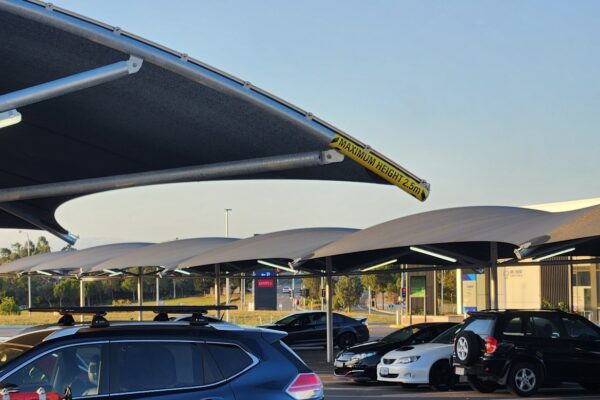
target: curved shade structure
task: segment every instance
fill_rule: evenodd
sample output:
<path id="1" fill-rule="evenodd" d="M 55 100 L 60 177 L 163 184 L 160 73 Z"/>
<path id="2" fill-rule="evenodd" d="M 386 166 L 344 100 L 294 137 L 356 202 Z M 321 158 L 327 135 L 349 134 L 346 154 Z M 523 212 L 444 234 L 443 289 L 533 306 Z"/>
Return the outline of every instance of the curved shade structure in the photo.
<path id="1" fill-rule="evenodd" d="M 237 241 L 186 260 L 179 264 L 177 268 L 187 268 L 210 265 L 251 261 L 254 266 L 257 260 L 287 260 L 291 261 L 311 253 L 315 249 L 348 235 L 357 230 L 346 228 L 307 228 L 275 232 L 255 236 Z"/>
<path id="2" fill-rule="evenodd" d="M 351 268 L 371 262 L 376 262 L 391 258 L 397 259 L 399 263 L 434 265 L 452 264 L 446 260 L 410 250 L 410 246 L 434 246 L 442 254 L 461 256 L 485 262 L 489 260 L 490 243 L 499 243 L 499 258 L 513 258 L 515 249 L 521 245 L 542 248 L 562 242 L 600 236 L 600 206 L 565 212 L 556 213 L 513 207 L 483 206 L 485 207 L 465 207 L 439 210 L 403 217 L 368 228 L 347 236 L 318 249 L 311 255 L 303 258 L 305 262 L 326 257 L 335 257 L 337 269 Z M 596 255 L 600 249 L 593 250 L 587 246 L 581 246 L 580 255 Z"/>
<path id="3" fill-rule="evenodd" d="M 55 258 L 32 266 L 29 271 L 71 270 L 82 269 L 84 272 L 91 267 L 106 260 L 152 244 L 153 243 L 118 243 L 99 246 L 88 248 L 74 252 L 64 252 L 64 256 Z"/>
<path id="4" fill-rule="evenodd" d="M 21 258 L 14 261 L 6 264 L 0 265 L 0 274 L 10 274 L 25 272 L 34 267 L 42 263 L 51 261 L 62 258 L 72 253 L 76 253 L 77 249 L 72 251 L 61 251 L 37 254 L 32 256 Z"/>
<path id="5" fill-rule="evenodd" d="M 109 269 L 118 269 L 127 268 L 133 266 L 160 266 L 170 270 L 183 261 L 211 250 L 220 248 L 239 239 L 231 238 L 194 238 L 192 239 L 185 239 L 155 244 L 131 251 L 127 252 L 123 255 L 108 259 L 101 263 L 93 266 L 84 272 L 92 272 L 101 271 Z"/>
<path id="6" fill-rule="evenodd" d="M 71 242 L 67 231 L 55 220 L 55 210 L 61 204 L 80 195 L 109 189 L 88 188 L 86 193 L 66 194 L 54 193 L 25 198 L 22 190 L 28 186 L 53 184 L 157 171 L 328 150 L 330 142 L 341 131 L 299 108 L 244 81 L 183 54 L 114 27 L 38 1 L 16 0 L 0 0 L 0 112 L 17 107 L 23 121 L 1 129 L 0 142 L 4 148 L 16 148 L 28 142 L 27 153 L 9 152 L 0 157 L 0 189 L 20 189 L 13 199 L 0 203 L 0 228 L 43 228 Z M 304 179 L 388 183 L 354 161 L 346 159 L 340 163 L 283 170 L 272 164 L 253 174 L 240 172 L 234 177 L 205 179 Z M 84 73 L 85 84 L 80 88 L 22 105 L 14 99 L 20 90 L 53 83 L 60 79 L 79 76 Z M 169 181 L 192 181 L 201 178 L 179 177 Z"/>

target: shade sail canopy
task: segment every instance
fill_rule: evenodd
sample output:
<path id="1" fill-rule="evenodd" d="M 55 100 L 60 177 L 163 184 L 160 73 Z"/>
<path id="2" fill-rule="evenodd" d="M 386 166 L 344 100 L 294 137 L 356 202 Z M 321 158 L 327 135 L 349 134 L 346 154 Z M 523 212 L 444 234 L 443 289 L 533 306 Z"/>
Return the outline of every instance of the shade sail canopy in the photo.
<path id="1" fill-rule="evenodd" d="M 201 254 L 210 250 L 219 248 L 227 244 L 239 240 L 232 238 L 195 238 L 191 239 L 185 239 L 161 243 L 144 247 L 130 251 L 122 255 L 107 260 L 90 268 L 86 272 L 102 271 L 108 269 L 120 269 L 135 266 L 160 266 L 168 269 L 173 268 L 181 262 L 190 258 Z"/>
<path id="2" fill-rule="evenodd" d="M 308 228 L 283 231 L 259 235 L 234 242 L 191 258 L 178 264 L 179 269 L 218 264 L 235 263 L 248 261 L 255 266 L 257 260 L 294 260 L 312 252 L 317 248 L 357 231 L 355 229 L 343 228 Z"/>
<path id="3" fill-rule="evenodd" d="M 452 262 L 409 250 L 411 246 L 433 246 L 437 249 L 442 250 L 439 254 L 460 255 L 486 262 L 490 259 L 490 242 L 497 242 L 499 246 L 499 258 L 514 258 L 514 249 L 529 242 L 532 247 L 547 248 L 556 244 L 590 237 L 593 242 L 600 234 L 600 206 L 566 212 L 556 213 L 513 207 L 467 207 L 438 210 L 400 218 L 371 227 L 347 236 L 316 250 L 312 255 L 303 258 L 310 266 L 310 260 L 333 257 L 337 269 L 353 268 L 390 259 L 397 259 L 399 263 L 433 265 L 451 264 Z M 572 254 L 596 255 L 600 250 L 597 246 L 590 246 L 589 242 Z"/>
<path id="4" fill-rule="evenodd" d="M 152 244 L 150 243 L 141 242 L 139 243 L 120 243 L 98 246 L 76 251 L 71 253 L 65 252 L 63 257 L 54 258 L 32 266 L 29 271 L 69 270 L 77 270 L 82 269 L 84 273 L 89 268 L 106 260 Z"/>
<path id="5" fill-rule="evenodd" d="M 2 129 L 1 147 L 21 150 L 5 152 L 0 160 L 0 189 L 144 172 L 329 149 L 329 143 L 339 130 L 300 109 L 241 80 L 182 54 L 105 24 L 36 1 L 0 0 L 0 96 L 68 76 L 126 60 L 132 55 L 144 61 L 138 72 L 91 87 L 18 108 L 22 116 L 22 122 Z M 54 218 L 56 207 L 80 194 L 39 197 L 0 204 L 0 228 L 43 228 L 60 235 L 68 233 Z M 240 176 L 234 178 L 334 180 L 379 183 L 387 183 L 352 160 L 346 159 L 342 163 Z"/>
<path id="6" fill-rule="evenodd" d="M 63 251 L 44 253 L 18 259 L 12 262 L 6 264 L 0 265 L 0 274 L 11 274 L 24 272 L 37 265 L 45 262 L 50 261 L 64 257 L 69 254 L 76 252 L 76 250 L 67 252 Z"/>

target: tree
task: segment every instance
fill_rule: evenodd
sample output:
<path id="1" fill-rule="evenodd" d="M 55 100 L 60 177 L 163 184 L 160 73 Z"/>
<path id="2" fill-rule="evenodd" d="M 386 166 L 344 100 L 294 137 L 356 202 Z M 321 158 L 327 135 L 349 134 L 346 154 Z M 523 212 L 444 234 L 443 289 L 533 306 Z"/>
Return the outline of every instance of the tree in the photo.
<path id="1" fill-rule="evenodd" d="M 335 285 L 335 290 L 337 301 L 339 304 L 349 312 L 351 308 L 358 305 L 363 292 L 363 286 L 360 278 L 352 276 L 353 277 L 342 276 Z"/>
<path id="2" fill-rule="evenodd" d="M 59 299 L 59 306 L 63 307 L 63 301 L 65 300 L 72 303 L 77 297 L 79 287 L 79 283 L 74 279 L 62 279 L 54 286 L 53 291 L 54 296 Z"/>

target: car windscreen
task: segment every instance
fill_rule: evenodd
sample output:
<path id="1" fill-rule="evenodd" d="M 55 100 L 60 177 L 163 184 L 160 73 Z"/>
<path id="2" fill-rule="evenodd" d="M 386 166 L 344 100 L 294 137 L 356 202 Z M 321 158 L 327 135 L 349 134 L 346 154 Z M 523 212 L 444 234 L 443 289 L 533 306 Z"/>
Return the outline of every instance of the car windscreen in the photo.
<path id="1" fill-rule="evenodd" d="M 2 343 L 0 346 L 0 370 L 7 364 L 18 357 L 22 354 L 29 350 L 32 347 L 8 343 Z"/>
<path id="2" fill-rule="evenodd" d="M 400 342 L 405 341 L 422 329 L 419 327 L 412 326 L 410 327 L 403 328 L 388 335 L 382 338 L 381 341 L 386 342 Z"/>
<path id="3" fill-rule="evenodd" d="M 459 325 L 453 326 L 442 333 L 432 340 L 431 343 L 448 344 L 452 344 L 454 339 L 456 335 L 461 329 L 463 325 L 461 324 Z"/>

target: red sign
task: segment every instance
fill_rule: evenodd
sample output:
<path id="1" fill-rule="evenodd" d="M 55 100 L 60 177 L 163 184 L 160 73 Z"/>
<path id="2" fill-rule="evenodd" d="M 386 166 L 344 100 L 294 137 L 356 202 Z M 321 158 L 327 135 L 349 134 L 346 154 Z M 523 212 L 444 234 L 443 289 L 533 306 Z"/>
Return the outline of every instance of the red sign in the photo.
<path id="1" fill-rule="evenodd" d="M 257 283 L 258 288 L 273 288 L 274 286 L 274 280 L 272 279 L 259 279 L 258 278 Z"/>

